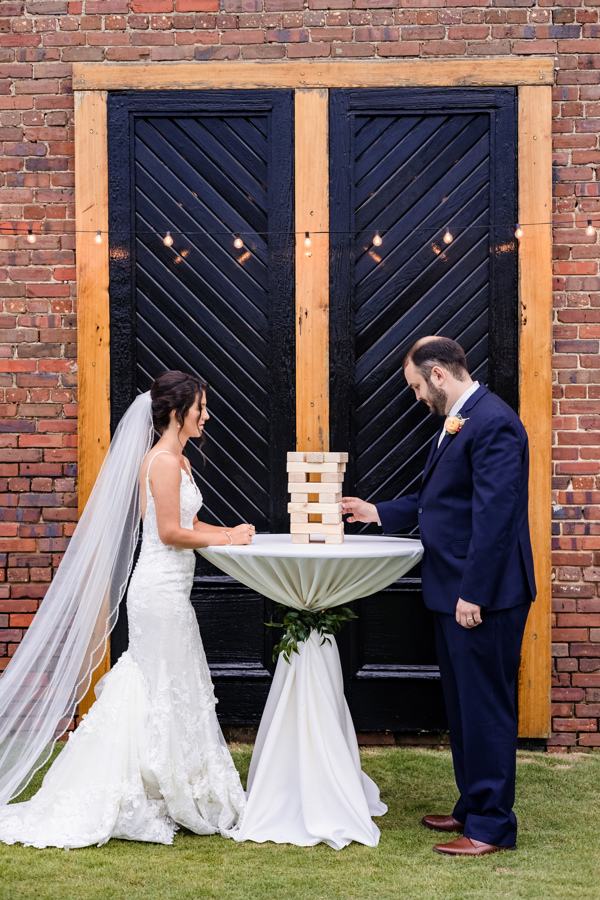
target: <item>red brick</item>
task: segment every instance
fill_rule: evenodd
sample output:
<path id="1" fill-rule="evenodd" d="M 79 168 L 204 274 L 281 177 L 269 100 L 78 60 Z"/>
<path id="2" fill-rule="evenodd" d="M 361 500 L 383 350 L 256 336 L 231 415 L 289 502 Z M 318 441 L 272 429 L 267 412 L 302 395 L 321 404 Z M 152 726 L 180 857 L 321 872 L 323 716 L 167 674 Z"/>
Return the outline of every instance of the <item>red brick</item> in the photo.
<path id="1" fill-rule="evenodd" d="M 11 614 L 10 617 L 10 624 L 11 628 L 26 628 L 32 623 L 34 616 L 33 614 Z"/>
<path id="2" fill-rule="evenodd" d="M 132 13 L 168 13 L 173 11 L 173 0 L 131 0 L 130 6 Z M 89 7 L 90 4 L 86 4 L 86 8 Z"/>
<path id="3" fill-rule="evenodd" d="M 177 12 L 218 12 L 219 8 L 219 4 L 218 0 L 176 0 L 175 5 Z"/>
<path id="4" fill-rule="evenodd" d="M 6 612 L 7 613 L 32 613 L 38 609 L 39 601 L 33 598 L 21 599 L 10 598 L 12 599 L 0 599 L 0 613 Z"/>
<path id="5" fill-rule="evenodd" d="M 464 54 L 466 46 L 464 41 L 427 41 L 423 46 L 422 50 L 424 56 L 454 56 Z"/>
<path id="6" fill-rule="evenodd" d="M 329 57 L 331 50 L 331 45 L 328 43 L 301 43 L 287 46 L 287 54 L 288 58 L 300 58 Z"/>
<path id="7" fill-rule="evenodd" d="M 597 720 L 592 718 L 555 718 L 553 721 L 553 729 L 559 732 L 597 732 L 598 729 Z"/>
<path id="8" fill-rule="evenodd" d="M 580 701 L 584 699 L 584 692 L 583 688 L 552 688 L 552 700 L 558 702 L 570 702 L 572 703 Z"/>
<path id="9" fill-rule="evenodd" d="M 570 655 L 576 657 L 584 656 L 593 657 L 600 656 L 600 643 L 596 642 L 593 643 L 587 642 L 585 643 L 573 643 L 570 647 Z"/>
<path id="10" fill-rule="evenodd" d="M 239 32 L 227 31 L 221 35 L 221 42 L 223 45 L 228 44 L 252 44 L 263 43 L 265 39 L 265 33 L 262 31 L 243 31 Z"/>
<path id="11" fill-rule="evenodd" d="M 403 41 L 398 43 L 387 43 L 383 42 L 378 44 L 377 49 L 378 55 L 383 57 L 408 56 L 419 56 L 420 50 L 420 44 L 416 42 Z"/>

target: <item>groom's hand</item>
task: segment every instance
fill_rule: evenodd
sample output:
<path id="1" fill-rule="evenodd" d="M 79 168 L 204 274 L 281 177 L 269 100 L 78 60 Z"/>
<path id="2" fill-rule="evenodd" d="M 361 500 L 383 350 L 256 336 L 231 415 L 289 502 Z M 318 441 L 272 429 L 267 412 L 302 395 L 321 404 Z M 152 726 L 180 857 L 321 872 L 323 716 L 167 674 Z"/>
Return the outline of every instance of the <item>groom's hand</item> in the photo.
<path id="1" fill-rule="evenodd" d="M 481 606 L 470 603 L 459 598 L 456 609 L 456 621 L 462 626 L 469 629 L 477 626 L 482 623 L 481 610 Z"/>
<path id="2" fill-rule="evenodd" d="M 349 514 L 348 523 L 361 522 L 366 523 L 375 522 L 379 523 L 379 517 L 375 505 L 354 497 L 344 497 L 342 500 L 342 514 Z"/>

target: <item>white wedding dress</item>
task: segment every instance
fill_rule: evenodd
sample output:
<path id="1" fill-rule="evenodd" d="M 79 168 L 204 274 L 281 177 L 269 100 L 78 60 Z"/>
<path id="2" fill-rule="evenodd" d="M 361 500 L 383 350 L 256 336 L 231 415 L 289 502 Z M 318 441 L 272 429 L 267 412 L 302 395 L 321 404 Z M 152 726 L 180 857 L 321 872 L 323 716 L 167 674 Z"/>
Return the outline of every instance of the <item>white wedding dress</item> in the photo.
<path id="1" fill-rule="evenodd" d="M 74 848 L 104 843 L 113 838 L 171 844 L 179 825 L 201 835 L 220 833 L 227 836 L 241 820 L 246 801 L 240 780 L 221 732 L 215 712 L 216 701 L 197 622 L 190 600 L 195 561 L 194 550 L 165 546 L 159 538 L 155 507 L 146 475 L 147 503 L 141 552 L 130 583 L 127 598 L 130 641 L 128 649 L 96 686 L 97 701 L 81 722 L 46 775 L 39 791 L 30 801 L 0 807 L 0 841 L 40 847 Z M 190 529 L 202 502 L 200 491 L 183 469 L 180 491 L 181 526 Z"/>

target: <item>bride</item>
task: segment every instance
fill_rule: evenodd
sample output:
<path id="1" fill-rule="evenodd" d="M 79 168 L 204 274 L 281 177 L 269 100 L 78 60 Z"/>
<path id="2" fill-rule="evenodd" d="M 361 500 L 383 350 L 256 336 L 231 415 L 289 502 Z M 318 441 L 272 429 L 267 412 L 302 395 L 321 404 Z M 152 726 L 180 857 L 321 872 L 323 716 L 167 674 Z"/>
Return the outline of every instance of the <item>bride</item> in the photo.
<path id="1" fill-rule="evenodd" d="M 214 692 L 191 599 L 196 547 L 251 543 L 254 527 L 245 523 L 232 528 L 209 526 L 196 518 L 203 501 L 183 452 L 187 439 L 201 436 L 208 417 L 205 382 L 193 376 L 171 370 L 155 380 L 149 393 L 138 397 L 121 422 L 93 492 L 52 585 L 19 650 L 0 681 L 0 803 L 0 841 L 41 847 L 79 848 L 117 838 L 170 844 L 179 825 L 199 834 L 229 833 L 241 820 L 246 798 L 216 717 Z M 43 763 L 89 684 L 91 672 L 100 660 L 130 573 L 141 511 L 144 525 L 141 551 L 126 593 L 130 646 L 96 688 L 97 699 L 47 773 L 40 789 L 30 801 L 8 805 Z M 148 453 L 154 429 L 161 437 Z"/>

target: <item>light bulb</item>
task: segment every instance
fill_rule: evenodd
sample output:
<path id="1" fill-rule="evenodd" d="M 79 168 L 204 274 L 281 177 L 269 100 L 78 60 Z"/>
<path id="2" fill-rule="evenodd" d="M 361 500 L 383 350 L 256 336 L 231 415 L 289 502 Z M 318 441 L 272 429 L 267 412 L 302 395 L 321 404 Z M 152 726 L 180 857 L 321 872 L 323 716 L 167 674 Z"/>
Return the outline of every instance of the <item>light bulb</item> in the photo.
<path id="1" fill-rule="evenodd" d="M 378 231 L 376 231 L 374 236 L 373 239 L 373 245 L 378 246 L 382 245 L 382 239 Z"/>
<path id="2" fill-rule="evenodd" d="M 101 230 L 97 230 L 94 240 L 95 243 L 100 244 L 102 243 L 102 239 Z"/>
<path id="3" fill-rule="evenodd" d="M 447 228 L 443 238 L 444 243 L 449 244 L 453 241 L 453 237 L 448 228 Z"/>
<path id="4" fill-rule="evenodd" d="M 234 247 L 237 249 L 241 249 L 244 245 L 242 238 L 237 233 L 235 236 L 234 243 Z"/>
<path id="5" fill-rule="evenodd" d="M 304 243 L 305 247 L 310 248 L 312 244 L 312 243 L 309 232 L 307 231 L 305 232 L 305 236 Z"/>
<path id="6" fill-rule="evenodd" d="M 517 226 L 515 232 L 515 236 L 518 240 L 519 239 L 523 237 L 523 231 L 519 223 Z"/>
<path id="7" fill-rule="evenodd" d="M 170 233 L 170 231 L 167 231 L 166 235 L 163 240 L 164 245 L 167 246 L 172 246 L 173 243 L 173 239 Z"/>
<path id="8" fill-rule="evenodd" d="M 37 236 L 33 233 L 31 228 L 28 229 L 27 241 L 31 244 L 35 244 L 37 240 Z"/>
<path id="9" fill-rule="evenodd" d="M 585 230 L 586 235 L 590 236 L 594 236 L 595 232 L 595 229 L 590 219 L 588 219 L 588 224 Z"/>

